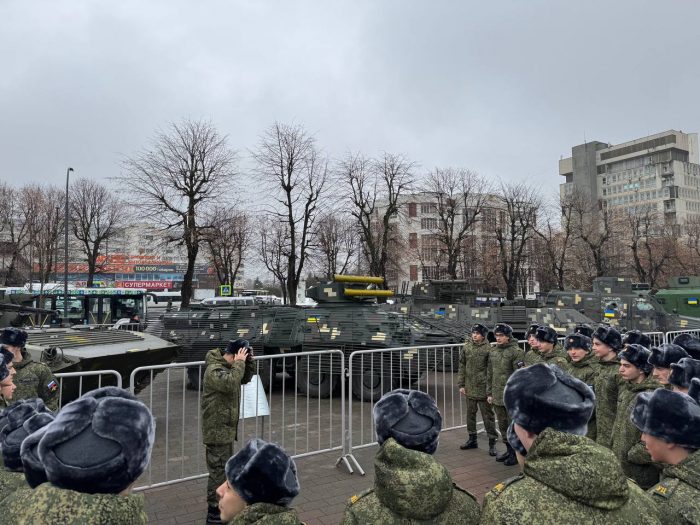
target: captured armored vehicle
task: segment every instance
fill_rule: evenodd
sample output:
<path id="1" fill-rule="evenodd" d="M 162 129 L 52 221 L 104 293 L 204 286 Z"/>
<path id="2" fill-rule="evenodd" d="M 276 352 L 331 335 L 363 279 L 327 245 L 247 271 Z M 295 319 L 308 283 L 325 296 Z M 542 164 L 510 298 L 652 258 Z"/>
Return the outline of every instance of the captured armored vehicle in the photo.
<path id="1" fill-rule="evenodd" d="M 182 361 L 201 361 L 210 349 L 225 346 L 228 340 L 241 337 L 250 341 L 256 355 L 271 355 L 333 349 L 342 350 L 346 358 L 355 350 L 455 343 L 458 339 L 445 331 L 399 313 L 385 311 L 376 304 L 376 297 L 392 295 L 390 291 L 367 288 L 382 283 L 382 278 L 338 275 L 334 281 L 310 288 L 306 294 L 319 303 L 313 307 L 268 306 L 263 304 L 210 306 L 201 305 L 163 315 L 163 336 L 182 346 Z M 396 385 L 415 381 L 433 360 L 422 350 L 420 354 L 414 348 L 395 352 L 390 355 L 367 355 L 353 363 L 352 391 L 356 396 L 366 400 L 375 399 Z M 328 396 L 342 378 L 340 358 L 314 355 L 307 358 L 285 359 L 285 372 L 296 375 L 295 383 L 303 394 Z M 271 360 L 263 360 L 259 363 L 261 380 L 267 387 L 275 373 L 283 370 L 269 370 Z M 200 379 L 196 367 L 187 371 L 191 386 L 198 387 Z M 282 360 L 274 360 L 276 366 L 281 367 Z"/>
<path id="2" fill-rule="evenodd" d="M 669 279 L 667 287 L 662 289 L 649 291 L 668 314 L 678 314 L 680 319 L 681 329 L 696 329 L 700 328 L 700 277 L 694 276 L 677 276 Z"/>

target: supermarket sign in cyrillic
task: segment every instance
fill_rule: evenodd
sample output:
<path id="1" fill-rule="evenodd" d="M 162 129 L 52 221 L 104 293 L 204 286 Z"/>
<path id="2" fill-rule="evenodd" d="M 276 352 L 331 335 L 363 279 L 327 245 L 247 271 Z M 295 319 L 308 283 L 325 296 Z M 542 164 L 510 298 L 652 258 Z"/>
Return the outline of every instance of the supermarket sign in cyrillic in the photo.
<path id="1" fill-rule="evenodd" d="M 135 288 L 158 289 L 170 289 L 174 286 L 172 281 L 118 281 L 116 284 L 117 287 L 126 288 Z"/>

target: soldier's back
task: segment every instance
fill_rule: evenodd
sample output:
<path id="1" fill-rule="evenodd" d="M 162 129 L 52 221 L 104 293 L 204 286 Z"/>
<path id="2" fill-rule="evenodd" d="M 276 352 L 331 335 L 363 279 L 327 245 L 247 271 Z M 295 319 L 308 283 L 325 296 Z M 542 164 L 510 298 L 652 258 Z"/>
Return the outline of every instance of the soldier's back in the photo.
<path id="1" fill-rule="evenodd" d="M 700 524 L 700 452 L 695 452 L 679 464 L 666 467 L 663 472 L 662 479 L 658 484 L 649 490 L 649 494 L 658 508 L 662 523 L 672 525 Z"/>
<path id="2" fill-rule="evenodd" d="M 0 468 L 0 500 L 2 500 L 18 489 L 28 487 L 24 474 L 20 472 L 13 472 L 9 471 L 4 468 Z"/>

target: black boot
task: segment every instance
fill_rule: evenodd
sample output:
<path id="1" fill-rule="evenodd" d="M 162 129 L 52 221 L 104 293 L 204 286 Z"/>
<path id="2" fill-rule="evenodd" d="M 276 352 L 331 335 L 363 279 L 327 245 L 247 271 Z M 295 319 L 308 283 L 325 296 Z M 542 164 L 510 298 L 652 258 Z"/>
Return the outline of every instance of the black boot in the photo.
<path id="1" fill-rule="evenodd" d="M 496 461 L 499 462 L 504 462 L 509 456 L 510 445 L 507 443 L 505 443 L 506 447 L 507 447 L 506 451 L 496 456 Z"/>
<path id="2" fill-rule="evenodd" d="M 508 449 L 509 455 L 505 460 L 503 463 L 506 466 L 513 466 L 518 464 L 516 454 L 514 449 L 508 444 Z"/>
<path id="3" fill-rule="evenodd" d="M 206 523 L 208 525 L 219 525 L 223 523 L 220 517 L 220 512 L 218 507 L 213 507 L 209 506 L 207 514 Z"/>
<path id="4" fill-rule="evenodd" d="M 493 457 L 497 455 L 496 444 L 497 439 L 489 439 L 489 445 L 488 454 Z"/>
<path id="5" fill-rule="evenodd" d="M 469 439 L 462 445 L 460 447 L 461 450 L 465 450 L 478 448 L 477 439 L 477 434 L 475 433 L 473 434 L 469 434 Z"/>

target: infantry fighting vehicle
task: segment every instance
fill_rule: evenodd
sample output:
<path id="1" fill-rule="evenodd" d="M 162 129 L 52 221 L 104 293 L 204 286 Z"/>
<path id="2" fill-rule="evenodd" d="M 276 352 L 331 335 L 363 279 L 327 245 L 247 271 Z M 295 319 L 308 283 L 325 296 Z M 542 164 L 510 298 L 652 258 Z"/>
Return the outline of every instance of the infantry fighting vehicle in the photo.
<path id="1" fill-rule="evenodd" d="M 200 305 L 163 315 L 163 336 L 181 346 L 183 362 L 202 360 L 210 349 L 225 346 L 228 340 L 241 337 L 250 340 L 256 355 L 270 355 L 332 349 L 340 349 L 347 359 L 353 351 L 380 348 L 411 347 L 457 342 L 456 337 L 439 328 L 434 328 L 418 319 L 382 309 L 376 303 L 376 298 L 390 296 L 393 292 L 370 288 L 383 282 L 381 278 L 339 275 L 333 281 L 309 289 L 307 295 L 319 303 L 313 307 L 270 306 L 266 305 L 208 306 Z M 426 350 L 409 348 L 390 354 L 368 354 L 354 361 L 350 386 L 357 397 L 372 401 L 399 384 L 406 386 L 415 380 L 436 358 Z M 274 361 L 276 369 L 270 370 L 270 360 L 259 361 L 261 379 L 267 388 L 276 373 L 282 371 L 297 376 L 293 380 L 301 392 L 310 395 L 328 396 L 343 378 L 339 356 L 316 355 Z M 198 369 L 191 368 L 188 373 L 191 387 L 199 387 Z"/>
<path id="2" fill-rule="evenodd" d="M 669 279 L 668 286 L 657 291 L 652 290 L 650 292 L 667 313 L 676 314 L 680 317 L 680 322 L 686 324 L 680 329 L 693 329 L 700 328 L 700 277 L 694 276 L 677 276 Z"/>

